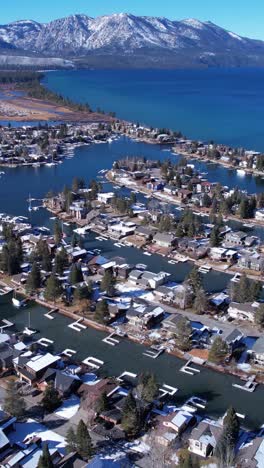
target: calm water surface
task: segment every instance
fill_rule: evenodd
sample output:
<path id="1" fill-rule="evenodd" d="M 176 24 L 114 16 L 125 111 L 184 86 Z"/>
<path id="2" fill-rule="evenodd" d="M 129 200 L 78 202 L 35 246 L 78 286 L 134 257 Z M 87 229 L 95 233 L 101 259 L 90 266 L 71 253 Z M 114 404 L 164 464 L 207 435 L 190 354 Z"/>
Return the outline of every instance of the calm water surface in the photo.
<path id="1" fill-rule="evenodd" d="M 51 88 L 79 101 L 89 101 L 93 107 L 99 106 L 107 110 L 115 110 L 120 117 L 137 120 L 147 124 L 180 129 L 193 138 L 213 139 L 234 145 L 264 150 L 262 118 L 264 99 L 263 85 L 264 71 L 258 70 L 210 70 L 200 71 L 149 72 L 145 71 L 86 71 L 54 72 L 46 75 L 46 81 Z M 183 362 L 165 354 L 155 361 L 142 355 L 144 348 L 125 340 L 109 353 L 109 346 L 101 341 L 105 334 L 89 329 L 79 333 L 68 328 L 69 319 L 58 315 L 52 322 L 43 316 L 45 310 L 37 305 L 18 311 L 10 304 L 0 307 L 0 318 L 13 318 L 20 331 L 28 321 L 28 311 L 31 311 L 31 325 L 40 330 L 40 335 L 54 340 L 57 352 L 69 347 L 77 350 L 80 359 L 93 355 L 104 361 L 104 372 L 117 375 L 126 370 L 139 372 L 143 369 L 149 369 L 156 373 L 160 381 L 178 387 L 181 391 L 176 395 L 180 400 L 189 395 L 196 394 L 208 399 L 208 411 L 216 416 L 222 414 L 231 403 L 239 412 L 247 415 L 247 424 L 255 427 L 264 423 L 264 388 L 260 385 L 252 395 L 233 388 L 232 384 L 236 379 L 203 369 L 199 375 L 192 377 L 178 372 Z M 26 199 L 30 193 L 35 198 L 41 198 L 51 189 L 57 191 L 62 189 L 65 184 L 70 184 L 74 176 L 84 177 L 87 181 L 95 177 L 101 168 L 110 168 L 114 160 L 128 156 L 144 156 L 150 159 L 162 159 L 170 157 L 176 161 L 177 157 L 159 147 L 133 142 L 125 138 L 110 144 L 95 145 L 76 149 L 75 157 L 55 167 L 5 169 L 5 175 L 0 178 L 0 211 L 17 215 L 21 214 L 28 215 Z M 188 264 L 172 266 L 163 258 L 155 256 L 148 257 L 130 247 L 119 249 L 110 241 L 99 243 L 91 233 L 87 239 L 87 246 L 100 248 L 106 256 L 123 255 L 132 263 L 145 263 L 153 271 L 165 270 L 170 272 L 176 281 L 182 281 L 192 266 Z M 264 180 L 250 176 L 240 178 L 235 171 L 231 171 L 217 165 L 211 165 L 195 162 L 196 167 L 208 173 L 208 179 L 233 187 L 237 186 L 251 193 L 262 192 Z M 204 284 L 207 290 L 219 291 L 226 287 L 229 277 L 220 273 L 212 272 L 204 277 Z M 50 215 L 42 209 L 32 215 L 32 223 L 50 225 Z M 254 231 L 264 237 L 262 228 Z M 107 190 L 111 186 L 107 184 L 103 187 Z"/>
<path id="2" fill-rule="evenodd" d="M 89 102 L 94 109 L 99 107 L 107 111 L 115 111 L 119 117 L 159 127 L 167 127 L 181 131 L 188 136 L 195 139 L 213 140 L 236 146 L 244 146 L 251 149 L 264 151 L 263 109 L 264 103 L 264 69 L 209 69 L 205 70 L 91 70 L 57 71 L 46 74 L 45 81 L 49 87 L 56 91 L 81 102 Z"/>

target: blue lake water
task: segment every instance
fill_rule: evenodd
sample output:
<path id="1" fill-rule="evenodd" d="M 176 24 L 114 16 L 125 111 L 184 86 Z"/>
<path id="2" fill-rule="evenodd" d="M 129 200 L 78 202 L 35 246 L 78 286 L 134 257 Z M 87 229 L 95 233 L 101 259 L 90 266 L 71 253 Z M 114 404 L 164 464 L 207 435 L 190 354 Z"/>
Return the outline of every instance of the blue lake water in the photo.
<path id="1" fill-rule="evenodd" d="M 47 73 L 44 82 L 52 89 L 80 102 L 88 102 L 95 109 L 99 107 L 107 111 L 115 111 L 119 117 L 159 127 L 167 127 L 181 131 L 188 136 L 195 139 L 213 140 L 239 147 L 243 145 L 247 148 L 264 151 L 263 109 L 264 105 L 264 69 L 210 69 L 206 70 L 89 70 L 59 71 Z"/>
<path id="2" fill-rule="evenodd" d="M 114 109 L 120 117 L 162 127 L 180 129 L 192 138 L 213 139 L 234 145 L 264 150 L 262 115 L 264 100 L 264 70 L 208 70 L 202 71 L 64 71 L 48 73 L 45 80 L 51 88 L 65 95 L 80 101 L 89 101 L 94 108 L 99 106 L 109 111 Z M 91 329 L 79 334 L 67 327 L 69 320 L 58 315 L 52 322 L 43 317 L 44 309 L 32 304 L 32 308 L 19 312 L 9 304 L 0 306 L 0 318 L 14 318 L 18 329 L 22 329 L 28 319 L 28 310 L 31 310 L 32 325 L 40 330 L 40 336 L 45 336 L 55 341 L 55 349 L 61 349 L 70 346 L 77 350 L 79 358 L 95 355 L 105 361 L 104 371 L 117 375 L 125 369 L 138 372 L 146 368 L 156 373 L 160 381 L 180 388 L 179 399 L 195 394 L 208 399 L 208 412 L 217 416 L 221 415 L 231 403 L 239 412 L 247 414 L 246 423 L 253 427 L 263 424 L 264 420 L 263 402 L 264 388 L 260 385 L 252 396 L 231 386 L 237 379 L 204 369 L 196 378 L 178 372 L 182 362 L 165 354 L 155 361 L 143 356 L 143 347 L 127 341 L 109 352 L 109 347 L 101 341 L 104 335 Z M 0 179 L 0 212 L 28 215 L 26 198 L 30 192 L 33 197 L 42 197 L 50 190 L 61 190 L 65 184 L 70 184 L 74 176 L 84 177 L 87 181 L 96 177 L 99 169 L 110 168 L 114 160 L 129 155 L 145 156 L 150 159 L 177 158 L 159 147 L 130 141 L 124 137 L 110 144 L 95 145 L 76 149 L 74 157 L 55 167 L 4 169 L 5 173 Z M 131 263 L 147 263 L 149 269 L 155 271 L 165 270 L 171 272 L 175 281 L 182 281 L 190 268 L 189 264 L 170 266 L 165 259 L 155 255 L 151 257 L 143 256 L 139 250 L 127 247 L 119 250 L 111 241 L 99 242 L 93 233 L 87 239 L 88 248 L 102 248 L 102 253 L 110 257 L 117 254 L 125 256 Z M 240 178 L 235 171 L 230 171 L 218 165 L 207 165 L 197 162 L 196 166 L 208 173 L 208 179 L 233 187 L 238 186 L 252 193 L 263 191 L 264 180 L 250 176 Z M 217 291 L 226 286 L 228 280 L 225 274 L 211 272 L 203 278 L 206 289 Z M 42 209 L 32 214 L 32 223 L 50 225 L 49 214 Z M 263 236 L 263 229 L 259 229 L 259 234 Z"/>

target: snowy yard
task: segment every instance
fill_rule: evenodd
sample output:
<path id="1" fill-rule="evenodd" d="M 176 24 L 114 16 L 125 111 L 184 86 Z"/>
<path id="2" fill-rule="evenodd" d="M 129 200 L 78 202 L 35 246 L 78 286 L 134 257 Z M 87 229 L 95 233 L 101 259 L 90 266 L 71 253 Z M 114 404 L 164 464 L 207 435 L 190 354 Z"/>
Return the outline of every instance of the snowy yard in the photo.
<path id="1" fill-rule="evenodd" d="M 71 396 L 69 399 L 65 400 L 61 406 L 55 411 L 55 414 L 60 417 L 67 420 L 71 419 L 77 412 L 79 408 L 80 403 L 80 399 L 79 398 L 75 396 Z"/>
<path id="2" fill-rule="evenodd" d="M 39 436 L 43 441 L 48 443 L 50 449 L 59 449 L 60 452 L 64 452 L 65 444 L 65 438 L 53 431 L 48 429 L 44 426 L 36 421 L 32 419 L 28 419 L 25 423 L 15 423 L 15 431 L 10 433 L 9 436 L 10 441 L 13 443 L 23 442 L 27 438 L 33 437 L 35 435 Z"/>

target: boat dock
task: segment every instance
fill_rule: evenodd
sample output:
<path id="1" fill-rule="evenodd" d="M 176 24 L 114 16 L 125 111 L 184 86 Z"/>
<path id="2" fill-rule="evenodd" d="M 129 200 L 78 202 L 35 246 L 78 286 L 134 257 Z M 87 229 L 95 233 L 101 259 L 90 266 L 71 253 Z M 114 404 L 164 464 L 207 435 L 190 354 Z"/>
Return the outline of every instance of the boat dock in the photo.
<path id="1" fill-rule="evenodd" d="M 200 373 L 200 370 L 196 368 L 190 366 L 190 363 L 191 365 L 193 361 L 191 358 L 184 366 L 180 368 L 180 372 L 194 376 L 195 375 L 198 373 Z"/>
<path id="2" fill-rule="evenodd" d="M 135 379 L 137 378 L 137 374 L 126 371 L 125 371 L 116 379 L 120 382 L 123 382 L 127 376 L 129 378 Z"/>
<path id="3" fill-rule="evenodd" d="M 77 351 L 70 349 L 65 349 L 61 354 L 71 358 L 72 356 L 73 358 L 73 355 L 77 353 Z"/>
<path id="4" fill-rule="evenodd" d="M 51 310 L 48 313 L 44 314 L 45 317 L 51 320 L 53 320 L 55 317 L 52 315 L 58 312 L 60 310 L 57 308 L 55 308 Z"/>
<path id="5" fill-rule="evenodd" d="M 161 393 L 160 398 L 163 398 L 169 395 L 172 396 L 173 396 L 177 393 L 178 389 L 175 387 L 170 386 L 166 384 L 163 384 L 162 387 L 159 388 L 159 392 Z"/>
<path id="6" fill-rule="evenodd" d="M 81 318 L 71 324 L 68 325 L 68 327 L 76 331 L 81 332 L 83 330 L 87 329 L 87 327 L 82 323 L 83 321 L 83 319 Z"/>
<path id="7" fill-rule="evenodd" d="M 13 324 L 15 323 L 13 323 L 6 319 L 3 319 L 1 320 L 2 324 L 0 324 L 0 332 L 3 333 L 3 330 L 7 328 L 9 328 L 15 325 Z"/>
<path id="8" fill-rule="evenodd" d="M 82 363 L 92 368 L 97 370 L 101 367 L 103 366 L 104 362 L 98 359 L 91 356 L 82 361 Z"/>
<path id="9" fill-rule="evenodd" d="M 153 359 L 154 359 L 158 358 L 164 351 L 164 348 L 160 349 L 159 349 L 154 346 L 150 347 L 152 348 L 146 350 L 146 351 L 142 354 Z"/>
<path id="10" fill-rule="evenodd" d="M 198 271 L 201 273 L 206 274 L 210 272 L 212 268 L 210 265 L 204 265 L 200 267 Z"/>
<path id="11" fill-rule="evenodd" d="M 255 383 L 256 375 L 251 375 L 247 380 L 244 385 L 236 384 L 232 384 L 233 387 L 243 390 L 247 392 L 253 393 L 255 390 L 258 384 L 256 381 Z"/>
<path id="12" fill-rule="evenodd" d="M 116 338 L 113 337 L 118 336 L 116 332 L 112 332 L 111 334 L 106 337 L 102 340 L 103 342 L 109 345 L 114 346 L 118 345 L 121 342 Z"/>
<path id="13" fill-rule="evenodd" d="M 37 342 L 37 343 L 46 348 L 53 344 L 55 342 L 51 340 L 46 338 L 40 338 Z"/>

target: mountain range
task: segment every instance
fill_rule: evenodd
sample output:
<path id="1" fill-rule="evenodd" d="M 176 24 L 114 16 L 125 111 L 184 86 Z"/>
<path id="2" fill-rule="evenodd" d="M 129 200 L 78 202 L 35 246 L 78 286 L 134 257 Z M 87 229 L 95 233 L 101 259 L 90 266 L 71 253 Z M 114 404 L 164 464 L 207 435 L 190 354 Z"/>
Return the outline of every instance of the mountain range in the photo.
<path id="1" fill-rule="evenodd" d="M 30 57 L 33 62 L 36 57 L 42 57 L 47 60 L 51 57 L 59 59 L 68 66 L 73 66 L 152 67 L 162 68 L 167 67 L 232 66 L 264 66 L 264 42 L 240 36 L 210 22 L 204 22 L 194 19 L 187 19 L 180 21 L 174 21 L 161 17 L 143 17 L 122 13 L 94 18 L 84 15 L 74 15 L 44 24 L 29 20 L 18 21 L 5 25 L 0 25 L 0 55 L 13 57 L 24 56 Z"/>

